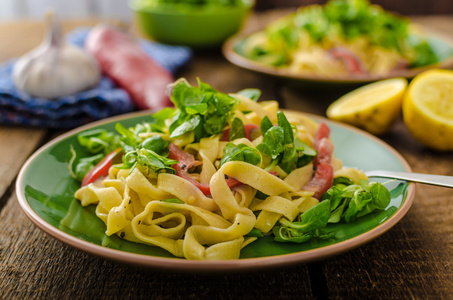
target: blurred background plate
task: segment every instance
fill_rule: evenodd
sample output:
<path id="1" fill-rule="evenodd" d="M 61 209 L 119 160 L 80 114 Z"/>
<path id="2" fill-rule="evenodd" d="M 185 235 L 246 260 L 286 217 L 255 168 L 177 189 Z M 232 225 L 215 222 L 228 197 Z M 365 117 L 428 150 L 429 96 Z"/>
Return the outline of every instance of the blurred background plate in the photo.
<path id="1" fill-rule="evenodd" d="M 242 68 L 271 77 L 284 82 L 292 87 L 314 90 L 319 89 L 352 89 L 368 83 L 389 78 L 400 77 L 411 79 L 418 74 L 429 69 L 437 68 L 448 69 L 453 68 L 453 36 L 442 33 L 420 24 L 416 24 L 428 35 L 428 41 L 433 48 L 440 59 L 439 63 L 412 69 L 392 72 L 385 75 L 372 75 L 359 77 L 346 74 L 342 75 L 329 77 L 313 74 L 306 74 L 291 72 L 286 68 L 278 68 L 255 61 L 244 56 L 242 48 L 245 40 L 251 33 L 236 35 L 226 40 L 222 47 L 223 54 L 228 61 Z"/>

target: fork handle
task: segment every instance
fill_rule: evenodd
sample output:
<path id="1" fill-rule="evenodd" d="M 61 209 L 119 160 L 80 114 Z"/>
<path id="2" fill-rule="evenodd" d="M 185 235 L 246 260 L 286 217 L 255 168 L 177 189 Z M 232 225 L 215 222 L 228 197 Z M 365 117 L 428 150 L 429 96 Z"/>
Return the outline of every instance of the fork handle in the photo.
<path id="1" fill-rule="evenodd" d="M 453 188 L 453 176 L 436 175 L 416 173 L 405 172 L 401 172 L 378 170 L 374 170 L 372 171 L 368 171 L 364 173 L 369 177 L 375 177 L 390 178 L 399 179 L 407 181 L 427 184 L 448 187 Z"/>

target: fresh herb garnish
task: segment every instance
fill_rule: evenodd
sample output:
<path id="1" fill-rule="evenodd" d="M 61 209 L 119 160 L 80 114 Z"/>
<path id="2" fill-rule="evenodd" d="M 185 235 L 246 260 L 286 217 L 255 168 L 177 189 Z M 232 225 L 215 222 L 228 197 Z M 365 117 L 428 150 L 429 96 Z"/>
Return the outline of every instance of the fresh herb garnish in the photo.
<path id="1" fill-rule="evenodd" d="M 279 220 L 280 226 L 275 226 L 273 229 L 273 233 L 276 241 L 283 242 L 293 242 L 300 243 L 305 242 L 314 237 L 323 239 L 327 239 L 333 236 L 334 232 L 325 233 L 322 229 L 326 227 L 330 216 L 330 201 L 326 200 L 321 202 L 300 215 L 300 221 L 292 222 L 284 218 Z"/>
<path id="2" fill-rule="evenodd" d="M 339 178 L 334 184 L 323 196 L 320 203 L 300 215 L 299 220 L 292 222 L 284 218 L 279 221 L 280 225 L 273 228 L 273 232 L 276 241 L 285 242 L 296 242 L 300 243 L 305 242 L 314 237 L 322 239 L 328 239 L 335 235 L 335 231 L 327 232 L 325 229 L 328 223 L 334 223 L 343 222 L 350 223 L 358 218 L 366 215 L 377 209 L 384 209 L 389 205 L 391 197 L 390 193 L 383 184 L 376 182 L 369 182 L 365 179 L 358 184 L 351 183 L 350 179 L 344 178 Z"/>
<path id="3" fill-rule="evenodd" d="M 289 173 L 297 167 L 301 167 L 313 159 L 317 155 L 316 151 L 301 141 L 294 133 L 294 127 L 289 122 L 283 112 L 279 111 L 277 114 L 278 127 L 273 125 L 267 116 L 262 119 L 261 125 L 261 129 L 263 136 L 263 142 L 257 146 L 258 151 L 271 158 L 271 163 L 266 168 L 266 170 L 271 170 L 278 164 L 285 172 Z"/>
<path id="4" fill-rule="evenodd" d="M 329 221 L 331 223 L 339 222 L 343 220 L 348 223 L 377 209 L 385 209 L 390 202 L 391 196 L 388 190 L 379 182 L 369 182 L 365 179 L 362 179 L 359 184 L 349 184 L 349 185 L 341 183 L 334 185 L 323 195 L 322 200 L 330 200 L 332 215 Z"/>
<path id="5" fill-rule="evenodd" d="M 75 180 L 82 181 L 85 175 L 98 163 L 103 159 L 104 155 L 103 153 L 99 153 L 91 156 L 79 158 L 76 151 L 71 147 L 70 150 L 71 154 L 71 158 L 68 164 L 69 173 Z"/>
<path id="6" fill-rule="evenodd" d="M 168 158 L 168 148 L 169 142 L 163 139 L 161 136 L 157 135 L 152 136 L 143 140 L 139 137 L 131 130 L 125 127 L 118 122 L 114 128 L 122 135 L 120 139 L 123 144 L 123 165 L 117 167 L 124 169 L 133 169 L 137 166 L 144 174 L 150 174 L 151 171 L 155 173 L 165 172 L 175 174 L 175 170 L 170 166 L 179 162 Z"/>
<path id="7" fill-rule="evenodd" d="M 261 95 L 261 90 L 252 88 L 247 88 L 249 89 L 245 89 L 238 92 L 235 94 L 241 95 L 245 97 L 254 101 L 258 101 Z"/>
<path id="8" fill-rule="evenodd" d="M 223 157 L 220 163 L 220 167 L 227 162 L 232 161 L 241 161 L 249 163 L 253 165 L 260 165 L 262 161 L 262 157 L 260 153 L 256 148 L 250 147 L 244 144 L 235 145 L 235 144 L 230 142 L 226 144 L 224 148 Z"/>
<path id="9" fill-rule="evenodd" d="M 102 153 L 106 154 L 110 152 L 119 147 L 120 143 L 118 135 L 103 129 L 91 129 L 93 130 L 84 131 L 77 135 L 78 143 L 83 147 L 89 152 L 93 154 Z"/>
<path id="10" fill-rule="evenodd" d="M 171 98 L 176 108 L 172 113 L 167 109 L 166 116 L 156 115 L 159 119 L 172 116 L 169 128 L 170 134 L 170 138 L 176 138 L 186 134 L 194 134 L 194 141 L 199 141 L 200 139 L 221 133 L 227 123 L 232 117 L 232 112 L 238 104 L 238 100 L 226 94 L 217 91 L 207 84 L 198 79 L 198 87 L 192 87 L 186 80 L 182 79 L 176 82 L 172 90 Z"/>
<path id="11" fill-rule="evenodd" d="M 234 118 L 232 122 L 229 134 L 229 136 L 228 140 L 231 141 L 232 141 L 239 138 L 245 138 L 246 136 L 246 131 L 243 123 L 241 119 L 237 118 Z"/>

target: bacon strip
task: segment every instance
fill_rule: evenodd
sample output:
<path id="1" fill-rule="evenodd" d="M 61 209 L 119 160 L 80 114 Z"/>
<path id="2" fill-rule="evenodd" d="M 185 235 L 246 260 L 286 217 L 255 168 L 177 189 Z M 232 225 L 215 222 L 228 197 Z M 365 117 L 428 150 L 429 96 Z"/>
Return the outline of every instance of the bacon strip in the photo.
<path id="1" fill-rule="evenodd" d="M 354 75 L 359 77 L 368 75 L 368 74 L 362 63 L 359 58 L 350 51 L 347 49 L 343 47 L 334 47 L 336 48 L 332 48 L 328 51 L 329 55 L 335 59 L 337 59 L 341 60 L 344 64 L 346 68 L 351 75 Z"/>
<path id="2" fill-rule="evenodd" d="M 172 142 L 169 146 L 169 158 L 180 162 L 171 166 L 175 169 L 177 175 L 187 180 L 196 186 L 201 190 L 204 195 L 210 195 L 210 184 L 203 184 L 194 179 L 189 175 L 188 171 L 190 168 L 198 166 L 203 162 L 195 160 L 194 156 L 184 151 Z M 232 188 L 242 184 L 241 182 L 231 177 L 227 177 L 226 181 L 229 187 Z"/>
<path id="3" fill-rule="evenodd" d="M 331 160 L 334 148 L 332 143 L 329 138 L 330 133 L 330 129 L 325 123 L 321 123 L 315 136 L 314 144 L 314 148 L 318 151 L 318 154 L 314 161 L 314 166 L 315 172 L 313 177 L 303 188 L 303 190 L 315 192 L 314 193 L 313 197 L 317 199 L 321 199 L 322 195 L 332 186 L 333 180 L 333 168 L 331 164 Z"/>

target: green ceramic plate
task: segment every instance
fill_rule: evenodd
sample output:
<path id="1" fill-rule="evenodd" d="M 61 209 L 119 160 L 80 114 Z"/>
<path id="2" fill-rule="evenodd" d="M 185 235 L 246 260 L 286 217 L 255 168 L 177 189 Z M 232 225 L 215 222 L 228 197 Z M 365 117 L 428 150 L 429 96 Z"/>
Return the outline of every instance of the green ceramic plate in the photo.
<path id="1" fill-rule="evenodd" d="M 330 240 L 322 241 L 316 240 L 303 244 L 277 243 L 270 238 L 262 238 L 244 248 L 240 259 L 231 261 L 193 261 L 177 258 L 159 248 L 128 242 L 116 236 L 105 236 L 105 224 L 94 215 L 94 207 L 82 207 L 73 195 L 79 184 L 69 176 L 67 164 L 70 158 L 69 147 L 74 146 L 76 151 L 82 151 L 77 146 L 76 136 L 79 132 L 93 128 L 103 128 L 113 131 L 116 123 L 120 122 L 127 127 L 150 118 L 148 113 L 141 112 L 108 119 L 70 131 L 45 145 L 30 157 L 21 170 L 16 185 L 18 200 L 24 212 L 42 230 L 65 243 L 82 250 L 106 258 L 138 265 L 175 271 L 206 272 L 244 271 L 303 263 L 332 256 L 354 248 L 372 240 L 385 232 L 398 222 L 406 213 L 412 204 L 414 196 L 414 185 L 398 181 L 392 182 L 389 186 L 393 200 L 386 209 L 366 216 L 353 223 L 328 226 L 336 229 L 337 234 Z M 322 119 L 330 125 L 336 156 L 343 160 L 344 165 L 357 167 L 363 170 L 384 169 L 399 171 L 410 171 L 408 164 L 394 149 L 378 139 L 357 129 Z M 310 116 L 320 121 L 320 117 Z"/>

